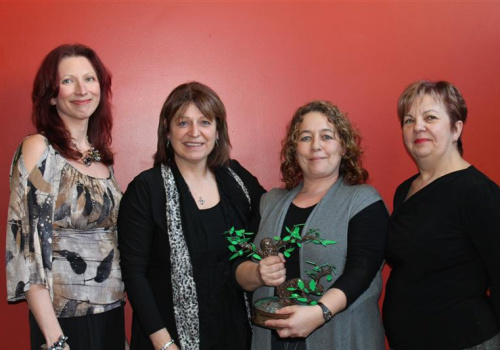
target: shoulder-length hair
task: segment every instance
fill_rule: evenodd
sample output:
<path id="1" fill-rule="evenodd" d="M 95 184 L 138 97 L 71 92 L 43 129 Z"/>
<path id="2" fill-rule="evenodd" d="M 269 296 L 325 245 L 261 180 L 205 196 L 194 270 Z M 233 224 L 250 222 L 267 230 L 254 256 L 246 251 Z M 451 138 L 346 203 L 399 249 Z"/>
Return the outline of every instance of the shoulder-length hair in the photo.
<path id="1" fill-rule="evenodd" d="M 87 135 L 93 146 L 101 152 L 102 164 L 113 165 L 113 154 L 110 148 L 112 140 L 111 130 L 112 126 L 111 97 L 111 75 L 95 52 L 89 47 L 79 44 L 64 44 L 53 49 L 43 60 L 34 79 L 32 95 L 32 121 L 38 132 L 44 135 L 55 149 L 65 158 L 77 160 L 81 158 L 82 154 L 71 147 L 71 135 L 57 111 L 56 107 L 50 103 L 51 99 L 57 97 L 59 93 L 59 83 L 58 72 L 59 64 L 65 57 L 86 57 L 96 72 L 100 87 L 101 95 L 98 107 L 89 119 Z"/>
<path id="2" fill-rule="evenodd" d="M 326 116 L 329 122 L 333 124 L 335 128 L 336 134 L 345 152 L 341 160 L 339 172 L 343 177 L 346 183 L 352 185 L 365 183 L 368 178 L 368 171 L 362 167 L 362 160 L 361 137 L 346 115 L 341 112 L 338 107 L 328 101 L 317 100 L 306 104 L 297 110 L 287 128 L 287 133 L 285 138 L 282 142 L 281 159 L 281 176 L 286 188 L 290 190 L 298 185 L 303 179 L 303 174 L 297 160 L 296 153 L 297 145 L 299 134 L 299 128 L 306 114 L 312 112 L 318 112 Z"/>
<path id="3" fill-rule="evenodd" d="M 213 170 L 219 167 L 228 166 L 230 158 L 230 150 L 231 146 L 229 138 L 226 117 L 226 110 L 224 105 L 217 94 L 209 87 L 198 82 L 188 82 L 177 87 L 170 93 L 163 105 L 159 118 L 157 150 L 154 156 L 154 165 L 165 164 L 171 166 L 175 166 L 174 155 L 174 151 L 169 141 L 168 137 L 171 121 L 183 114 L 190 104 L 194 104 L 199 109 L 202 114 L 210 120 L 216 120 L 216 129 L 219 137 L 214 148 L 208 157 L 207 162 L 209 169 Z"/>
<path id="4" fill-rule="evenodd" d="M 455 130 L 455 126 L 458 121 L 466 122 L 468 111 L 465 101 L 457 87 L 446 81 L 437 81 L 437 82 L 422 80 L 413 83 L 407 86 L 401 95 L 398 100 L 397 109 L 398 117 L 402 127 L 405 115 L 407 115 L 415 101 L 422 98 L 427 94 L 437 101 L 442 103 L 450 119 L 451 130 Z M 457 141 L 457 148 L 460 154 L 463 155 L 463 145 L 462 138 L 463 130 Z"/>

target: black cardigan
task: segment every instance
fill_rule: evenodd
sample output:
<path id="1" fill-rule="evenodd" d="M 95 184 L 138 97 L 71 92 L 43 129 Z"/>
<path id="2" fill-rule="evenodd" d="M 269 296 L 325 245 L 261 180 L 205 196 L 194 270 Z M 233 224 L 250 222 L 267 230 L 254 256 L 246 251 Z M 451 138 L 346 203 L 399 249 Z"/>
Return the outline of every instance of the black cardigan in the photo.
<path id="1" fill-rule="evenodd" d="M 153 349 L 148 335 L 166 327 L 173 339 L 178 339 L 173 308 L 170 272 L 170 247 L 167 233 L 166 214 L 166 197 L 160 167 L 155 167 L 138 175 L 130 184 L 121 202 L 118 224 L 119 247 L 121 256 L 121 267 L 126 290 L 134 312 L 133 318 L 131 348 L 140 350 Z M 225 322 L 226 349 L 244 349 L 249 336 L 249 329 L 241 292 L 232 283 L 230 276 L 229 249 L 227 258 L 217 261 L 214 253 L 207 250 L 192 218 L 197 212 L 196 205 L 181 175 L 175 168 L 173 170 L 180 197 L 182 225 L 192 262 L 200 310 L 208 307 L 220 311 L 221 322 Z M 221 168 L 215 171 L 223 210 L 226 215 L 228 230 L 232 225 L 240 228 L 252 226 L 251 220 L 258 212 L 260 197 L 264 191 L 257 180 L 234 159 L 229 166 L 243 181 L 249 192 L 251 199 L 251 209 L 244 193 L 226 168 Z M 204 334 L 209 334 L 212 327 L 221 327 L 215 324 L 205 325 L 200 319 L 200 349 L 209 349 Z M 217 297 L 210 296 L 211 286 L 224 294 Z"/>

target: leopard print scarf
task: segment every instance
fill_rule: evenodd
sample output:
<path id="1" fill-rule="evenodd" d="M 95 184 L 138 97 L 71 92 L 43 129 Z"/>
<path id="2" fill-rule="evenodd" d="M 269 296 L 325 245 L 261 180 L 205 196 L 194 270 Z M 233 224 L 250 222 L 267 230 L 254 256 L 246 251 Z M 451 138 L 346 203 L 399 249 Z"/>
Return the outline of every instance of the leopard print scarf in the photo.
<path id="1" fill-rule="evenodd" d="M 192 266 L 186 241 L 183 233 L 181 217 L 180 199 L 179 192 L 176 185 L 174 175 L 170 168 L 162 163 L 161 170 L 166 196 L 166 214 L 167 228 L 170 246 L 171 276 L 174 313 L 180 346 L 184 350 L 199 350 L 200 346 L 199 312 L 197 295 Z M 229 172 L 241 188 L 251 205 L 249 193 L 242 180 L 233 170 L 229 168 Z"/>

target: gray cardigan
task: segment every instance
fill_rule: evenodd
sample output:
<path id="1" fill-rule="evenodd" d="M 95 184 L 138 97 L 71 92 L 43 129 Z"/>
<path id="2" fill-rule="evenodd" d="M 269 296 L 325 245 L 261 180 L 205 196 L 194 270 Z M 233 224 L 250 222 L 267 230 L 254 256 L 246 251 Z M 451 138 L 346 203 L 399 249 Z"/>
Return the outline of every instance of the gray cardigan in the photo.
<path id="1" fill-rule="evenodd" d="M 326 246 L 311 244 L 306 244 L 299 250 L 301 265 L 301 278 L 307 278 L 305 271 L 311 269 L 311 265 L 305 263 L 305 261 L 312 261 L 319 265 L 329 263 L 335 266 L 337 273 L 329 283 L 324 278 L 321 283 L 328 289 L 343 272 L 347 250 L 347 236 L 349 220 L 360 211 L 382 198 L 373 187 L 366 185 L 349 186 L 340 178 L 313 210 L 303 228 L 303 233 L 311 229 L 318 229 L 324 239 L 335 240 L 337 244 Z M 384 339 L 384 330 L 382 325 L 378 303 L 382 288 L 382 279 L 380 269 L 376 276 L 367 290 L 345 310 L 337 314 L 328 323 L 317 329 L 306 339 L 307 349 L 312 350 L 385 350 Z M 260 209 L 262 218 L 255 242 L 259 243 L 262 238 L 275 236 L 280 234 L 286 214 L 292 201 L 302 188 L 302 184 L 292 190 L 273 189 L 262 197 Z M 252 350 L 262 350 L 271 349 L 271 332 L 267 329 L 255 326 L 252 344 Z M 266 287 L 261 287 L 254 292 L 254 300 L 274 295 L 274 288 Z"/>

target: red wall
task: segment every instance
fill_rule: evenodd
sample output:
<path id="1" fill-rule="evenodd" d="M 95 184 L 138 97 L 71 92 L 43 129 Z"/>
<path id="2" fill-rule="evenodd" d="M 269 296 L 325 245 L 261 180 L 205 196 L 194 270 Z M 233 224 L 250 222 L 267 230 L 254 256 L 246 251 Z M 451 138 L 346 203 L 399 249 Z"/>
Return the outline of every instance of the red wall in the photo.
<path id="1" fill-rule="evenodd" d="M 115 110 L 114 145 L 117 176 L 124 190 L 135 174 L 151 166 L 155 145 L 157 120 L 162 103 L 173 87 L 189 80 L 198 80 L 214 88 L 220 95 L 227 107 L 234 156 L 252 171 L 268 189 L 279 185 L 279 149 L 285 126 L 295 109 L 311 99 L 329 99 L 338 104 L 361 129 L 366 150 L 366 165 L 371 175 L 373 185 L 379 190 L 390 208 L 394 188 L 416 170 L 403 148 L 395 110 L 397 96 L 408 83 L 421 78 L 450 80 L 460 87 L 470 107 L 470 118 L 464 133 L 465 158 L 500 184 L 500 169 L 498 140 L 500 127 L 496 102 L 500 96 L 500 5 L 493 0 L 476 3 L 472 1 L 343 1 L 306 3 L 298 1 L 240 1 L 203 2 L 161 2 L 79 3 L 39 2 L 0 3 L 0 132 L 2 143 L 0 155 L 0 227 L 4 227 L 9 195 L 8 174 L 12 154 L 23 137 L 33 131 L 30 121 L 30 96 L 32 80 L 41 60 L 53 47 L 65 42 L 82 42 L 94 48 L 112 72 Z M 0 325 L 3 348 L 13 347 L 28 348 L 27 308 L 25 304 L 11 305 L 6 304 L 5 273 L 3 267 L 0 271 Z"/>

